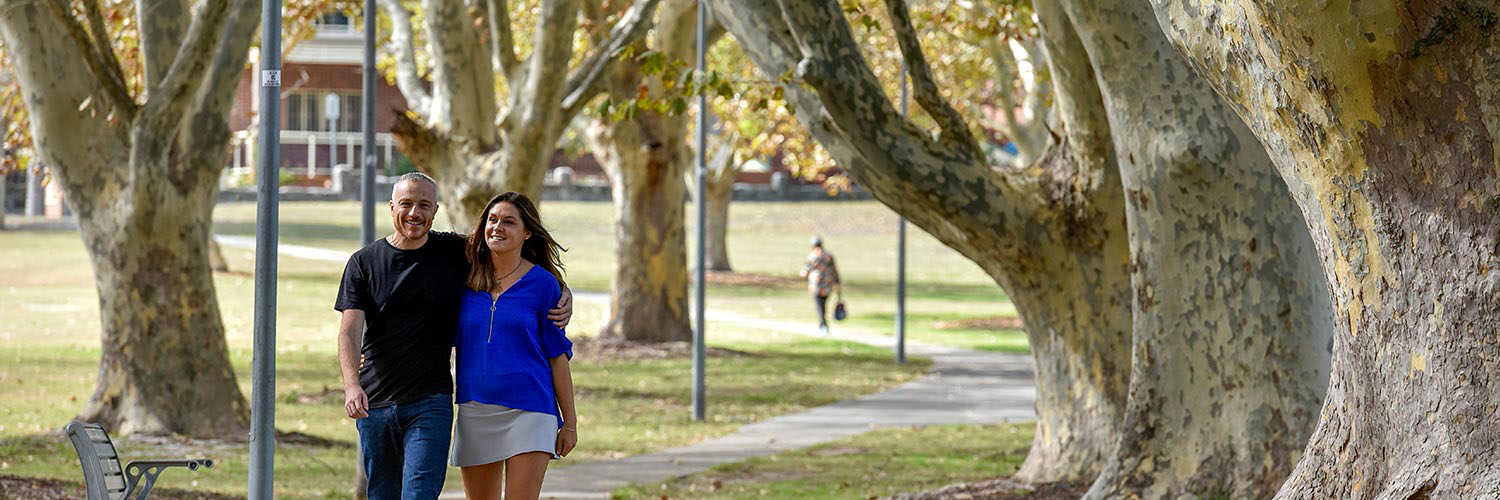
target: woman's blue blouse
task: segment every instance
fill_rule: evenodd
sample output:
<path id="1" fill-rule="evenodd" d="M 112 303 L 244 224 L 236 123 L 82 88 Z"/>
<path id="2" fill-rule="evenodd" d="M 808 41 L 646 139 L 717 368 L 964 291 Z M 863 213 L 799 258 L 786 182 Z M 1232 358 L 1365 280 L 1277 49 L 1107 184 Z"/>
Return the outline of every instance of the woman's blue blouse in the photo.
<path id="1" fill-rule="evenodd" d="M 456 357 L 456 403 L 473 401 L 548 414 L 561 418 L 558 410 L 549 360 L 561 355 L 572 356 L 571 345 L 564 331 L 547 318 L 547 313 L 560 299 L 560 287 L 554 276 L 539 266 L 534 266 L 496 300 L 488 293 L 465 288 L 461 303 L 458 333 L 455 337 Z"/>

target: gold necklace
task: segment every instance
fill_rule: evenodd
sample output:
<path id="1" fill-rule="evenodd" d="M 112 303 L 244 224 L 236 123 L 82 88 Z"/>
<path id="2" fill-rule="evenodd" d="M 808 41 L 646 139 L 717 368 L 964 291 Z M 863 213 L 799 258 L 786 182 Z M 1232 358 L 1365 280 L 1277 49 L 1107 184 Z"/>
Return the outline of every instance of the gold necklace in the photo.
<path id="1" fill-rule="evenodd" d="M 503 280 L 516 272 L 524 261 L 524 259 L 518 259 L 518 263 L 510 272 L 503 276 L 494 280 L 497 286 L 503 282 Z"/>

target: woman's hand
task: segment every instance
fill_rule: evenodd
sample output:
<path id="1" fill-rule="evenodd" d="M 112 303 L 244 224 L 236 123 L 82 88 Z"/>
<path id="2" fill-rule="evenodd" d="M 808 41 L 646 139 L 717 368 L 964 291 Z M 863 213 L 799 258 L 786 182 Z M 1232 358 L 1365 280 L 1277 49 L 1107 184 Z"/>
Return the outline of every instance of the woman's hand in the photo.
<path id="1" fill-rule="evenodd" d="M 577 432 L 576 427 L 571 428 L 565 426 L 559 429 L 556 440 L 556 453 L 561 456 L 566 457 L 573 449 L 577 443 Z"/>

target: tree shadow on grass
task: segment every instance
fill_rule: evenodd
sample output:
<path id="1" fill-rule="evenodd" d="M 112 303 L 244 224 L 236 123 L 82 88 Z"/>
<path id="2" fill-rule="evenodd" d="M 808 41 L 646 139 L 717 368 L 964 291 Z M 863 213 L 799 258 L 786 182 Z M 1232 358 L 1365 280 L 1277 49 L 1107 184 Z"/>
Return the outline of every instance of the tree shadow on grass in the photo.
<path id="1" fill-rule="evenodd" d="M 83 497 L 84 489 L 82 481 L 69 481 L 56 479 L 24 477 L 0 474 L 0 498 L 11 499 L 44 500 L 73 500 Z M 245 497 L 210 492 L 192 491 L 162 487 L 154 487 L 149 498 L 163 500 L 241 500 Z"/>
<path id="2" fill-rule="evenodd" d="M 280 238 L 291 239 L 346 239 L 350 241 L 358 241 L 360 237 L 360 230 L 359 226 L 319 223 L 294 222 L 280 221 L 278 225 L 278 234 Z M 214 230 L 217 234 L 236 235 L 253 235 L 257 233 L 255 221 L 245 222 L 215 221 L 213 225 Z"/>

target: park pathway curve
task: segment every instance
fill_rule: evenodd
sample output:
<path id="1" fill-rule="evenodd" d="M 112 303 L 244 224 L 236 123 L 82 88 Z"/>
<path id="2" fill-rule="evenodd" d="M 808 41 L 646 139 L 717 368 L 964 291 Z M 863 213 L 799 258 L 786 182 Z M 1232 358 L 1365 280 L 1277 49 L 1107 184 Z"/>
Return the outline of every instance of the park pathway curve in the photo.
<path id="1" fill-rule="evenodd" d="M 714 466 L 811 446 L 866 432 L 878 427 L 994 423 L 1033 419 L 1035 394 L 1032 362 L 1028 355 L 985 352 L 907 342 L 907 354 L 932 360 L 931 372 L 919 378 L 885 391 L 743 426 L 735 433 L 689 445 L 648 454 L 549 469 L 541 498 L 574 499 L 606 499 L 614 489 L 633 483 L 653 483 L 696 473 Z M 705 313 L 707 321 L 727 322 L 793 334 L 817 336 L 807 323 L 755 318 L 709 308 Z M 347 261 L 347 253 L 285 244 L 278 246 L 282 255 L 320 260 Z M 889 348 L 895 343 L 893 337 L 836 330 L 829 338 Z M 224 247 L 253 247 L 253 238 L 215 236 Z M 608 295 L 594 292 L 574 292 L 578 302 L 607 303 Z M 463 499 L 461 485 L 449 485 L 441 499 Z M 709 411 L 712 411 L 712 384 L 709 380 Z"/>

